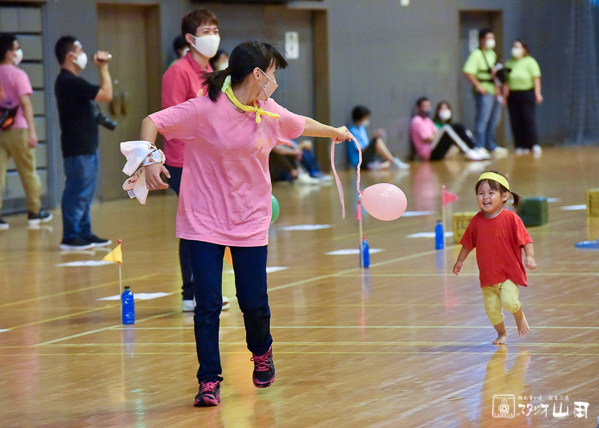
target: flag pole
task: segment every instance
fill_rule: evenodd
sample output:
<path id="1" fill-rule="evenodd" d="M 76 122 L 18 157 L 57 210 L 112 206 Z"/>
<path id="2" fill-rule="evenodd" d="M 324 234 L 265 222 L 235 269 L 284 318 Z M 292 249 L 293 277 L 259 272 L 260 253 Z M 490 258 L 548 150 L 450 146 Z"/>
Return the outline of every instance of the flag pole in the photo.
<path id="1" fill-rule="evenodd" d="M 442 207 L 442 217 L 443 237 L 443 248 L 445 248 L 445 240 L 446 224 L 445 220 L 446 216 L 446 211 L 444 201 L 444 194 L 446 190 L 446 186 L 442 185 L 441 199 Z"/>
<path id="2" fill-rule="evenodd" d="M 364 266 L 363 267 L 364 261 L 364 257 L 362 245 L 363 231 L 362 207 L 361 200 L 361 195 L 358 195 L 358 201 L 357 210 L 358 210 L 357 214 L 359 222 L 359 245 L 360 263 L 362 268 L 362 272 L 363 272 Z"/>
<path id="3" fill-rule="evenodd" d="M 122 277 L 122 263 L 118 263 L 119 271 L 119 285 L 120 291 L 119 296 L 121 296 L 123 292 Z M 117 241 L 118 245 L 121 245 L 122 241 L 123 240 L 119 239 Z"/>

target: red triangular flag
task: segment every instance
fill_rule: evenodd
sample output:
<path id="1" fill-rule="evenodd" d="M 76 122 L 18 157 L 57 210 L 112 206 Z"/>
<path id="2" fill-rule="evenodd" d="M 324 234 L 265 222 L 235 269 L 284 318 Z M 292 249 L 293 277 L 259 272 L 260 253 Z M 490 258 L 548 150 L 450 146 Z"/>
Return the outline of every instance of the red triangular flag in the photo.
<path id="1" fill-rule="evenodd" d="M 442 186 L 442 205 L 444 206 L 455 201 L 459 199 L 457 194 L 447 191 L 445 186 Z"/>

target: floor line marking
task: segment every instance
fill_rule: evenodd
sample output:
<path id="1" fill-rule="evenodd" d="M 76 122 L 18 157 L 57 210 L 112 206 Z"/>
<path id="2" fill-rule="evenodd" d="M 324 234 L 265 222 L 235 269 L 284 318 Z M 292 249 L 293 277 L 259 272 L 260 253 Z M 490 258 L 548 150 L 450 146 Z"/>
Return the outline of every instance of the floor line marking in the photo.
<path id="1" fill-rule="evenodd" d="M 408 354 L 429 355 L 445 353 L 447 351 L 333 351 L 329 350 L 323 351 L 313 351 L 299 350 L 297 351 L 278 351 L 277 354 L 298 355 L 310 354 L 308 355 L 332 354 L 345 355 L 349 354 L 354 355 L 387 355 Z M 98 356 L 103 357 L 111 355 L 121 357 L 128 352 L 109 352 L 99 353 L 95 352 L 91 353 L 87 352 L 71 353 L 40 353 L 36 352 L 35 354 L 0 354 L 0 358 L 5 357 L 35 357 L 46 356 L 50 357 L 55 356 L 66 356 L 70 357 L 75 356 Z M 529 355 L 566 356 L 580 357 L 584 356 L 593 357 L 599 357 L 599 353 L 567 353 L 545 352 L 528 352 Z M 134 352 L 135 356 L 174 355 L 190 355 L 195 354 L 195 351 L 183 352 L 162 352 Z M 457 354 L 470 355 L 492 355 L 496 354 L 497 350 L 476 352 L 468 352 L 457 350 L 451 350 L 448 354 L 453 355 Z M 248 351 L 221 351 L 221 355 L 245 355 Z"/>
<path id="2" fill-rule="evenodd" d="M 46 323 L 72 317 L 102 310 L 112 308 L 119 306 L 120 305 L 114 305 L 82 311 L 70 314 L 68 314 L 48 319 L 45 319 L 29 323 L 16 326 L 10 328 L 11 331 L 14 330 L 34 325 L 37 325 Z"/>
<path id="3" fill-rule="evenodd" d="M 352 272 L 360 271 L 362 269 L 358 267 L 344 270 L 334 273 L 323 275 L 289 283 L 282 285 L 273 287 L 269 287 L 268 291 L 270 292 L 288 288 L 298 285 L 301 285 L 320 280 L 330 278 L 336 277 L 342 275 Z M 435 254 L 438 250 L 430 250 L 428 251 L 414 254 L 393 259 L 372 264 L 369 266 L 374 267 L 381 266 L 392 263 L 400 262 L 427 255 Z"/>
<path id="4" fill-rule="evenodd" d="M 442 276 L 451 277 L 457 276 L 451 272 L 446 272 L 442 273 L 367 273 L 370 278 L 377 277 L 444 277 Z M 599 272 L 566 272 L 568 273 L 560 272 L 539 272 L 537 273 L 527 273 L 527 277 L 544 276 L 599 276 Z M 469 277 L 477 277 L 480 275 L 474 272 L 470 273 L 464 273 L 460 272 L 460 277 L 468 276 Z M 337 276 L 346 277 L 357 277 L 362 276 L 360 272 L 355 274 L 337 274 Z"/>
<path id="5" fill-rule="evenodd" d="M 80 333 L 73 335 L 55 339 L 34 345 L 35 347 L 43 346 L 54 343 L 75 338 L 84 336 L 112 329 L 116 329 L 122 326 L 121 324 L 116 324 L 114 325 L 105 327 L 98 329 L 93 330 Z M 172 311 L 164 314 L 161 314 L 149 317 L 136 321 L 136 323 L 139 323 L 175 314 L 176 313 L 180 313 L 180 309 L 176 311 Z"/>
<path id="6" fill-rule="evenodd" d="M 270 329 L 429 329 L 433 328 L 438 329 L 474 329 L 481 328 L 486 329 L 492 327 L 487 325 L 481 326 L 464 326 L 460 325 L 450 326 L 402 326 L 376 326 L 372 325 L 360 326 L 275 326 L 271 325 Z M 587 330 L 599 330 L 599 326 L 533 326 L 531 330 L 542 329 L 564 329 Z M 180 330 L 193 329 L 193 326 L 187 326 L 183 327 L 179 326 L 174 326 L 172 327 L 135 327 L 136 330 Z M 245 326 L 222 326 L 221 324 L 220 329 L 245 329 Z"/>
<path id="7" fill-rule="evenodd" d="M 391 341 L 379 342 L 301 342 L 283 342 L 277 341 L 277 346 L 382 346 L 428 346 L 432 347 L 447 346 L 485 346 L 490 345 L 491 341 L 479 342 L 404 342 L 400 341 L 396 342 Z M 119 342 L 101 343 L 89 343 L 45 344 L 46 347 L 88 347 L 121 346 L 125 345 L 140 346 L 195 346 L 195 342 L 191 341 L 187 342 L 137 342 L 133 341 L 130 343 Z M 556 343 L 541 343 L 520 342 L 511 344 L 513 345 L 531 347 L 562 347 L 585 348 L 599 348 L 599 343 L 578 343 L 574 342 Z M 228 345 L 233 346 L 246 345 L 246 341 L 220 341 L 219 345 Z M 11 347 L 0 347 L 0 349 L 25 348 L 36 347 L 41 345 L 32 345 L 19 347 L 15 346 Z"/>
<path id="8" fill-rule="evenodd" d="M 75 290 L 65 291 L 58 293 L 38 297 L 9 303 L 0 304 L 0 308 L 37 301 L 43 300 L 54 297 L 66 295 L 79 292 L 86 291 L 106 286 L 119 284 L 119 281 L 113 281 L 104 283 L 92 286 L 81 288 Z M 134 278 L 126 279 L 121 282 L 125 283 L 132 282 L 140 280 L 150 278 L 161 274 L 155 273 L 139 276 Z"/>

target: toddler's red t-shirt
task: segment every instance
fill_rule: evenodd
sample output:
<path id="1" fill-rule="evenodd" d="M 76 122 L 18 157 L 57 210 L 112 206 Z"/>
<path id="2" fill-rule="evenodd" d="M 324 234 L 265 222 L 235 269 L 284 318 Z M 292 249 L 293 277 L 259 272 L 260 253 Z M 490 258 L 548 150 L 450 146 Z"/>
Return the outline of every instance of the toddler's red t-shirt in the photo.
<path id="1" fill-rule="evenodd" d="M 518 215 L 511 210 L 505 209 L 494 218 L 486 218 L 482 212 L 477 213 L 473 218 L 460 242 L 462 246 L 470 250 L 476 248 L 476 258 L 480 273 L 481 287 L 490 286 L 510 280 L 518 285 L 527 286 L 526 272 L 523 264 L 522 247 L 527 244 L 533 242 L 522 221 Z"/>

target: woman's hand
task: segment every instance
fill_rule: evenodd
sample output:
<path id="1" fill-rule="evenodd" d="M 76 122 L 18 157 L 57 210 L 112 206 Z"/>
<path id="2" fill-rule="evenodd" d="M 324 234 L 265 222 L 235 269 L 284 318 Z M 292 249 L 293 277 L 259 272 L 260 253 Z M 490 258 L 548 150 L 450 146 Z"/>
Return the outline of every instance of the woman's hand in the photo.
<path id="1" fill-rule="evenodd" d="M 166 177 L 170 178 L 170 174 L 164 165 L 159 163 L 155 163 L 144 167 L 146 183 L 148 190 L 155 190 L 166 189 L 169 187 L 168 184 L 163 181 L 160 174 L 164 174 Z"/>
<path id="2" fill-rule="evenodd" d="M 537 104 L 541 104 L 543 101 L 543 96 L 539 93 L 535 93 L 535 99 L 537 103 Z"/>
<path id="3" fill-rule="evenodd" d="M 340 142 L 351 139 L 351 134 L 346 126 L 342 126 L 337 128 L 333 128 L 333 134 L 331 137 L 334 141 Z"/>

